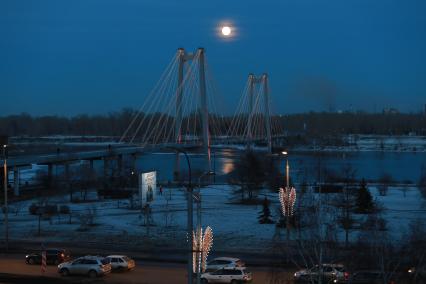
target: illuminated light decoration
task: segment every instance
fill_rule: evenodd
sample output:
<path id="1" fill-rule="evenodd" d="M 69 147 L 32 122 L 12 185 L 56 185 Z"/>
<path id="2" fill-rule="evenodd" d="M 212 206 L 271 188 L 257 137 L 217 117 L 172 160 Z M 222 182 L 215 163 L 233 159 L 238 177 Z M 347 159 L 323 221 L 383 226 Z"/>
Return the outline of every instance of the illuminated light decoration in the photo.
<path id="1" fill-rule="evenodd" d="M 201 227 L 198 232 L 193 232 L 193 272 L 196 273 L 201 272 L 205 272 L 206 268 L 207 258 L 213 244 L 213 233 L 211 227 L 208 226 L 204 232 L 204 235 Z"/>
<path id="2" fill-rule="evenodd" d="M 282 214 L 285 216 L 293 216 L 294 205 L 296 200 L 296 191 L 294 187 L 289 188 L 285 187 L 287 188 L 280 188 L 279 193 L 279 198 L 281 205 Z"/>

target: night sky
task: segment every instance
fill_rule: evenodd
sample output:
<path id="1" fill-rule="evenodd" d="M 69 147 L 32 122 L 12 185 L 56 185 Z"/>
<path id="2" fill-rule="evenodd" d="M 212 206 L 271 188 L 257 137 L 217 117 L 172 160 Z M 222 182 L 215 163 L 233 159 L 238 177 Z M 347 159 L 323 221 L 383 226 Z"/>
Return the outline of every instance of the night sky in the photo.
<path id="1" fill-rule="evenodd" d="M 147 94 L 153 87 L 179 46 L 193 51 L 198 47 L 205 47 L 208 60 L 220 93 L 219 99 L 226 98 L 229 107 L 235 107 L 249 73 L 269 73 L 274 113 L 289 113 L 309 111 L 363 109 L 367 111 L 379 111 L 384 107 L 394 107 L 406 112 L 420 111 L 426 102 L 426 0 L 304 0 L 250 1 L 201 0 L 195 1 L 161 0 L 43 0 L 37 1 L 1 0 L 0 8 L 0 116 L 25 112 L 36 115 L 52 114 L 65 115 L 106 113 L 128 107 L 139 108 Z M 236 27 L 234 40 L 225 40 L 217 36 L 216 30 L 219 24 L 228 21 Z"/>

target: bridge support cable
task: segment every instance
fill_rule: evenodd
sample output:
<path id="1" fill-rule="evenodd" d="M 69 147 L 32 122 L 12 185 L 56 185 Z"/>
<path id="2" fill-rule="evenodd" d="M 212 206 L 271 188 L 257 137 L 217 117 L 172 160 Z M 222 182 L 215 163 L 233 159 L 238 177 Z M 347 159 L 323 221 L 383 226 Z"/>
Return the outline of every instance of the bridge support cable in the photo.
<path id="1" fill-rule="evenodd" d="M 207 106 L 206 87 L 206 83 L 204 63 L 204 57 L 205 55 L 203 47 L 198 50 L 199 62 L 199 83 L 200 87 L 199 89 L 200 99 L 201 107 L 200 105 L 201 112 L 202 128 L 203 148 L 204 152 L 206 161 L 206 171 L 211 172 L 210 159 L 210 151 L 209 130 L 208 111 Z"/>
<path id="2" fill-rule="evenodd" d="M 229 122 L 230 119 L 225 116 L 225 114 L 231 114 L 231 110 L 226 102 L 227 101 L 222 95 L 219 89 L 213 73 L 208 62 L 208 58 L 206 56 L 204 59 L 204 65 L 206 77 L 207 97 L 208 101 L 209 117 L 209 128 L 210 140 L 218 139 L 223 139 L 226 135 L 230 125 Z"/>
<path id="3" fill-rule="evenodd" d="M 249 83 L 248 102 L 249 106 L 248 113 L 247 132 L 246 134 L 247 140 L 247 148 L 250 149 L 253 138 L 252 127 L 253 129 L 253 124 L 254 104 L 254 93 L 255 79 L 253 74 L 249 74 Z"/>
<path id="4" fill-rule="evenodd" d="M 121 137 L 119 141 L 120 143 L 125 142 L 127 142 L 125 140 L 127 136 L 136 122 L 144 113 L 143 111 L 147 108 L 147 104 L 154 101 L 152 99 L 156 93 L 159 87 L 163 85 L 162 83 L 166 80 L 164 79 L 171 75 L 171 69 L 173 69 L 176 63 L 177 59 L 176 55 L 170 62 L 167 66 L 154 87 L 147 97 L 144 101 L 144 102 L 134 116 L 129 125 Z"/>
<path id="5" fill-rule="evenodd" d="M 264 105 L 265 113 L 264 111 L 265 126 L 267 138 L 267 142 L 268 152 L 272 154 L 272 144 L 271 127 L 271 123 L 270 106 L 269 93 L 268 78 L 267 73 L 263 74 L 263 83 L 264 101 Z"/>
<path id="6" fill-rule="evenodd" d="M 144 128 L 144 132 L 141 136 L 139 143 L 142 144 L 147 140 L 147 134 L 150 132 L 148 130 L 151 128 L 153 121 L 158 114 L 159 113 L 159 109 L 164 103 L 166 95 L 169 91 L 172 85 L 171 80 L 176 69 L 176 56 L 175 59 L 174 64 L 157 91 L 152 97 L 147 98 L 147 107 L 143 110 L 145 114 L 141 120 L 130 142 L 131 144 L 139 133 L 142 127 Z"/>
<path id="7" fill-rule="evenodd" d="M 153 144 L 167 143 L 172 141 L 171 137 L 173 133 L 172 128 L 167 124 L 161 122 L 163 121 L 158 120 L 157 123 L 156 131 L 154 131 L 155 139 L 153 140 Z M 190 66 L 186 75 L 185 76 L 181 86 L 178 87 L 178 93 L 182 89 L 184 94 L 186 94 L 188 90 L 190 91 L 194 88 L 190 87 L 194 84 L 190 84 L 193 80 L 194 73 L 193 70 L 195 70 L 195 63 Z M 174 134 L 174 138 L 173 142 L 178 144 L 182 144 L 182 121 L 180 121 L 179 135 Z M 175 100 L 170 100 L 169 104 L 166 108 L 166 113 L 171 117 L 172 117 L 173 110 L 175 106 Z M 188 100 L 183 100 L 181 107 L 182 111 L 186 111 L 188 108 L 188 104 L 192 101 Z M 172 123 L 176 126 L 176 119 L 171 118 Z M 161 140 L 161 135 L 165 135 L 165 140 Z M 184 88 L 184 83 L 185 85 L 189 84 L 189 88 Z M 177 137 L 180 140 L 176 140 Z M 182 112 L 183 116 L 184 112 Z"/>
<path id="8" fill-rule="evenodd" d="M 231 124 L 227 133 L 227 136 L 231 139 L 233 139 L 237 137 L 242 135 L 245 129 L 244 124 L 246 123 L 245 120 L 245 116 L 247 115 L 248 111 L 247 112 L 248 105 L 247 94 L 249 87 L 249 81 L 247 81 L 247 82 L 241 96 L 239 101 L 234 115 L 232 119 L 230 124 Z"/>

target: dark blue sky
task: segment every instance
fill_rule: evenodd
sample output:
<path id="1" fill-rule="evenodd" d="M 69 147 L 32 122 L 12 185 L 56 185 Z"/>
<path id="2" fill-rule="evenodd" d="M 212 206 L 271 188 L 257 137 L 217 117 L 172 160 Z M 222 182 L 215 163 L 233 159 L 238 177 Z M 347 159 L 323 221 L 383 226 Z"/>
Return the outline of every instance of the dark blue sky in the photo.
<path id="1" fill-rule="evenodd" d="M 72 115 L 83 113 L 105 113 L 127 107 L 139 108 L 146 94 L 151 90 L 179 46 L 190 50 L 204 46 L 222 98 L 226 97 L 228 106 L 235 106 L 244 86 L 248 72 L 269 72 L 274 113 L 286 113 L 330 109 L 351 109 L 380 110 L 384 107 L 395 107 L 403 111 L 419 111 L 426 102 L 426 0 L 295 0 L 259 1 L 244 0 L 238 1 L 217 0 L 189 1 L 165 0 L 49 0 L 37 1 L 1 0 L 0 5 L 0 116 L 24 112 L 37 115 L 46 114 Z M 215 29 L 220 21 L 231 20 L 239 30 L 235 40 L 225 41 L 217 37 Z"/>

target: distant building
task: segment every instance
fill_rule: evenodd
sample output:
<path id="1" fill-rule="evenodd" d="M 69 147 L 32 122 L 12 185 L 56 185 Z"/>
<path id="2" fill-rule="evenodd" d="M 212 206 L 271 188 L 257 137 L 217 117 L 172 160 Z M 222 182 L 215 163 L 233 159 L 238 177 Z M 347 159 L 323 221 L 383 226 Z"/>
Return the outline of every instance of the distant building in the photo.
<path id="1" fill-rule="evenodd" d="M 383 110 L 383 114 L 397 114 L 400 112 L 395 108 L 384 108 Z"/>

